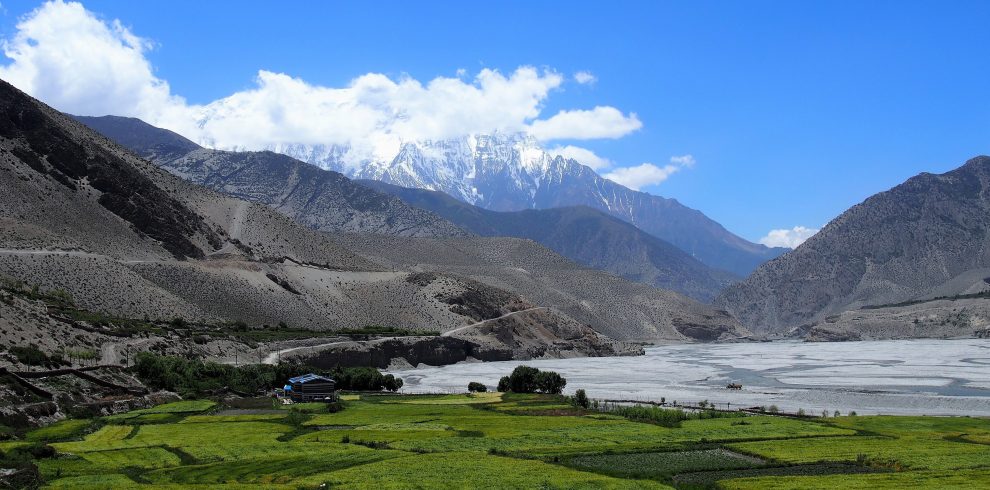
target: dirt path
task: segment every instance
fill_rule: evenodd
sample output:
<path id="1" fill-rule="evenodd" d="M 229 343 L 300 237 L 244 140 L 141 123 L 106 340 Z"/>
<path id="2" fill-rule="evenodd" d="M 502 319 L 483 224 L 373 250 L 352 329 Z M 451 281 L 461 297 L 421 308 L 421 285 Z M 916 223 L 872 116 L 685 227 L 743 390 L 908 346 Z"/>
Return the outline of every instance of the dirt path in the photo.
<path id="1" fill-rule="evenodd" d="M 532 311 L 543 309 L 548 309 L 545 307 L 535 307 L 526 309 L 508 313 L 495 318 L 488 319 L 448 331 L 440 335 L 445 337 L 461 331 L 482 325 L 488 322 L 499 320 L 515 315 Z"/>
<path id="2" fill-rule="evenodd" d="M 262 363 L 271 365 L 277 363 L 281 357 L 292 352 L 307 349 L 319 349 L 336 345 L 354 342 L 352 341 L 339 341 L 335 342 L 314 345 L 306 346 L 299 346 L 275 351 L 269 354 L 263 359 Z"/>
<path id="3" fill-rule="evenodd" d="M 80 257 L 107 258 L 107 256 L 93 253 L 76 250 L 57 250 L 35 249 L 0 249 L 0 254 L 9 255 L 58 255 Z"/>
<path id="4" fill-rule="evenodd" d="M 244 223 L 246 219 L 247 211 L 249 203 L 245 201 L 242 201 L 238 203 L 233 215 L 229 235 L 232 239 L 240 239 L 242 232 Z"/>

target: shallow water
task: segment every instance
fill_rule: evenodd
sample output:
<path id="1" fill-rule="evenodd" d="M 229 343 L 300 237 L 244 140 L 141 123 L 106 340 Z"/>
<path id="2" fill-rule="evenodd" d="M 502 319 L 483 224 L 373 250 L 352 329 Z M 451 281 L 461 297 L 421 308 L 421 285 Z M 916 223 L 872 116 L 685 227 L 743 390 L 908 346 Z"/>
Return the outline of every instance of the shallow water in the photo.
<path id="1" fill-rule="evenodd" d="M 990 339 L 967 339 L 963 340 L 911 340 L 815 343 L 778 342 L 768 343 L 674 345 L 647 348 L 645 356 L 578 359 L 463 363 L 439 367 L 424 367 L 393 372 L 405 380 L 405 392 L 464 392 L 469 381 L 481 381 L 493 389 L 501 376 L 508 375 L 515 366 L 524 364 L 560 372 L 567 380 L 566 394 L 583 387 L 592 398 L 678 401 L 683 404 L 707 400 L 723 408 L 777 405 L 781 410 L 794 411 L 802 408 L 810 413 L 855 411 L 862 414 L 990 415 Z M 724 387 L 731 382 L 743 384 L 742 391 L 728 390 Z"/>

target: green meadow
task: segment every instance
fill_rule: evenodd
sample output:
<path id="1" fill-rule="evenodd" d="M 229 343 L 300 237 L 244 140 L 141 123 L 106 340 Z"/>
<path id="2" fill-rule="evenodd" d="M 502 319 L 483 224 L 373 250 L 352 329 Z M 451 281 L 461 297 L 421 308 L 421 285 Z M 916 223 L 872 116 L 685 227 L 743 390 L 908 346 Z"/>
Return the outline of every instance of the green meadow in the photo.
<path id="1" fill-rule="evenodd" d="M 52 488 L 374 488 L 537 488 L 714 488 L 737 489 L 854 488 L 990 488 L 990 420 L 969 418 L 901 417 L 844 417 L 821 419 L 754 416 L 691 418 L 672 427 L 574 408 L 561 396 L 486 393 L 447 396 L 351 395 L 344 398 L 342 410 L 332 413 L 318 403 L 286 408 L 239 410 L 208 401 L 183 401 L 105 418 L 64 421 L 26 434 L 20 441 L 0 443 L 0 451 L 37 454 L 34 460 L 46 485 Z M 27 451 L 41 446 L 55 451 Z"/>

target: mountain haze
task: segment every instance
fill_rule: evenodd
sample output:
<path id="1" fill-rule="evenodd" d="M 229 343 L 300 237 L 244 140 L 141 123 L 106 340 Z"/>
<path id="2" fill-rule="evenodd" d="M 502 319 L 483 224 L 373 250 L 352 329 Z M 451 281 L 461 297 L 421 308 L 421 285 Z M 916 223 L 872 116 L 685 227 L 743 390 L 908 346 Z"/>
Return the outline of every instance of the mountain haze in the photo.
<path id="1" fill-rule="evenodd" d="M 436 191 L 400 187 L 376 181 L 358 181 L 363 184 L 383 192 L 394 195 L 414 206 L 428 210 L 477 235 L 528 238 L 542 244 L 567 257 L 587 266 L 605 270 L 630 280 L 676 291 L 702 301 L 710 302 L 721 289 L 739 279 L 730 273 L 712 269 L 671 244 L 644 232 L 626 222 L 597 210 L 583 206 L 509 212 L 495 212 L 471 205 Z"/>

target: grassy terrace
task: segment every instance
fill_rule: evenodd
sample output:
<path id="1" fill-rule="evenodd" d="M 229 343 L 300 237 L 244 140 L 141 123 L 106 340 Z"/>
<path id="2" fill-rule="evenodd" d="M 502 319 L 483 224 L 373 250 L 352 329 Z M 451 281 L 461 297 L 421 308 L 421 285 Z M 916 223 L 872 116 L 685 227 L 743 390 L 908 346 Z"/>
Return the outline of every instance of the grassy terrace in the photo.
<path id="1" fill-rule="evenodd" d="M 421 396 L 347 396 L 341 412 L 329 413 L 319 405 L 307 403 L 303 410 L 229 410 L 207 401 L 181 402 L 102 419 L 65 421 L 27 434 L 23 441 L 0 443 L 0 451 L 18 451 L 29 445 L 48 444 L 58 452 L 35 460 L 47 484 L 56 488 L 125 488 L 155 485 L 171 488 L 315 488 L 325 483 L 329 488 L 719 488 L 742 489 L 789 488 L 990 488 L 990 420 L 966 418 L 858 417 L 801 420 L 759 416 L 684 420 L 675 428 L 574 409 L 557 396 L 486 393 L 475 395 Z"/>

